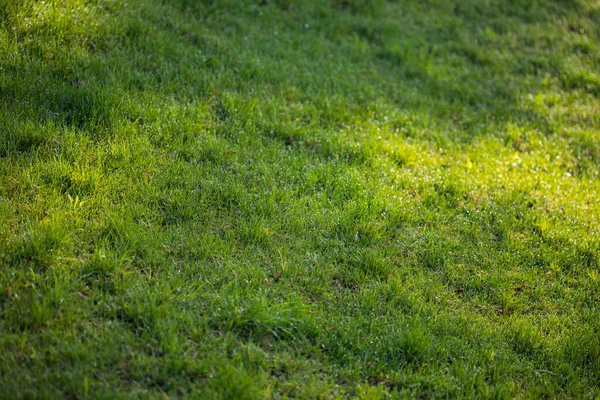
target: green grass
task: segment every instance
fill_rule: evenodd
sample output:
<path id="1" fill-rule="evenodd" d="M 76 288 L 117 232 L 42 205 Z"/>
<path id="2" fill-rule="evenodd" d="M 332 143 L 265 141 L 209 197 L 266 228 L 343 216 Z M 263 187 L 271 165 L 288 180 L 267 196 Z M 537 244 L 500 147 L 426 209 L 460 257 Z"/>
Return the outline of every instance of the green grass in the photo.
<path id="1" fill-rule="evenodd" d="M 597 0 L 410 0 L 406 1 L 328 0 L 201 1 L 187 0 L 0 0 L 0 397 L 5 398 L 536 398 L 599 398 L 600 392 L 600 5 Z"/>

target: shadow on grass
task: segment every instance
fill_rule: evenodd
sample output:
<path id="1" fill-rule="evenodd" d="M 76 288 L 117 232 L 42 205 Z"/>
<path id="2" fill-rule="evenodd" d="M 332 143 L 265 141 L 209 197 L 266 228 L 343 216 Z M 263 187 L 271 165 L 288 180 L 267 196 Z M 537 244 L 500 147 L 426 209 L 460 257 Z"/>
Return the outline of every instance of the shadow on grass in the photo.
<path id="1" fill-rule="evenodd" d="M 161 51 L 168 46 L 150 27 L 157 24 L 168 41 L 180 41 L 175 55 L 192 62 L 189 54 L 203 50 L 202 45 L 210 37 L 240 45 L 245 28 L 223 29 L 222 24 L 239 20 L 265 34 L 265 44 L 250 44 L 238 56 L 226 50 L 209 58 L 213 69 L 227 77 L 220 85 L 241 91 L 239 77 L 252 74 L 254 83 L 269 93 L 271 85 L 305 87 L 298 96 L 316 105 L 322 123 L 327 130 L 358 114 L 368 118 L 380 111 L 397 109 L 416 115 L 424 124 L 455 133 L 448 134 L 451 141 L 466 142 L 495 130 L 503 130 L 506 123 L 533 125 L 545 133 L 552 133 L 550 118 L 523 104 L 523 97 L 537 89 L 544 78 L 555 78 L 564 90 L 580 90 L 598 98 L 600 83 L 596 76 L 566 67 L 567 62 L 552 47 L 553 35 L 566 24 L 573 33 L 572 49 L 590 53 L 592 48 L 574 36 L 589 27 L 568 23 L 573 13 L 583 13 L 591 19 L 600 12 L 596 9 L 588 9 L 580 2 L 553 1 L 542 5 L 533 0 L 523 0 L 516 6 L 493 0 L 485 4 L 445 5 L 435 12 L 425 13 L 419 3 L 403 5 L 383 2 L 346 1 L 317 6 L 295 1 L 245 2 L 235 9 L 228 3 L 182 1 L 161 5 L 167 14 L 186 22 L 185 28 L 172 24 L 157 23 L 155 14 L 145 20 L 136 13 L 131 19 L 120 18 L 123 34 L 104 44 L 102 54 L 92 46 L 79 46 L 77 40 L 65 43 L 63 47 L 76 46 L 75 56 L 63 50 L 42 49 L 25 44 L 19 45 L 21 59 L 3 64 L 4 79 L 0 80 L 0 98 L 8 115 L 19 115 L 19 121 L 53 122 L 78 130 L 96 133 L 109 130 L 121 96 L 128 90 L 132 95 L 149 90 L 172 96 L 180 62 L 173 57 L 160 68 L 149 54 L 147 62 L 138 60 L 156 43 Z M 270 29 L 266 21 L 278 13 L 283 17 L 283 27 L 294 36 L 298 19 L 330 19 L 330 26 L 315 26 L 320 36 L 296 43 L 284 61 L 293 63 L 294 52 L 303 53 L 308 61 L 299 77 L 284 70 L 258 73 L 243 70 L 256 68 L 247 64 L 245 58 L 260 54 L 271 63 L 281 55 L 269 54 L 269 47 L 282 46 L 265 32 Z M 332 77 L 320 72 L 319 54 L 314 47 L 330 46 L 336 43 L 347 52 L 340 61 L 347 64 L 363 65 L 349 71 L 349 78 L 358 79 L 356 88 L 344 83 L 328 95 L 320 91 Z M 23 153 L 37 143 L 36 135 L 25 135 L 4 146 Z M 102 61 L 114 57 L 120 57 L 121 71 Z M 227 111 L 235 119 L 235 111 L 221 106 L 214 110 L 218 119 Z M 204 21 L 208 28 L 198 32 L 192 20 Z M 131 83 L 131 74 L 143 76 L 137 84 Z M 94 43 L 101 38 L 85 37 L 85 43 Z M 206 88 L 202 87 L 185 100 L 191 100 Z M 330 101 L 334 98 L 342 99 L 338 107 Z M 195 77 L 188 83 L 193 87 L 199 83 Z M 126 51 L 118 51 L 123 44 L 130 46 Z M 205 74 L 201 67 L 196 74 Z"/>

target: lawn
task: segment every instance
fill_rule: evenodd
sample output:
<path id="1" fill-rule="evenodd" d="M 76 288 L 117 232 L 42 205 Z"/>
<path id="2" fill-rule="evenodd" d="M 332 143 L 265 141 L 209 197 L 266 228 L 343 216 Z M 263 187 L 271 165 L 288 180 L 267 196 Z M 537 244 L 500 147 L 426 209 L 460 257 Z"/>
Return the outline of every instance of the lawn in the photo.
<path id="1" fill-rule="evenodd" d="M 600 3 L 596 0 L 127 0 L 0 0 L 0 398 L 375 398 L 600 398 Z"/>

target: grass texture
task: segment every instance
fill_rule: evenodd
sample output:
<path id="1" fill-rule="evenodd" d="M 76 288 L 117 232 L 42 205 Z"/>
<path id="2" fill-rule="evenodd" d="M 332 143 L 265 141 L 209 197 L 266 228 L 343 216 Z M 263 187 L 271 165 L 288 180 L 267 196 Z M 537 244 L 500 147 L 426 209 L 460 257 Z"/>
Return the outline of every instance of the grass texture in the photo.
<path id="1" fill-rule="evenodd" d="M 600 3 L 595 0 L 320 0 L 169 0 L 0 0 L 0 398 L 350 398 L 373 399 L 402 398 L 599 398 L 600 392 Z"/>

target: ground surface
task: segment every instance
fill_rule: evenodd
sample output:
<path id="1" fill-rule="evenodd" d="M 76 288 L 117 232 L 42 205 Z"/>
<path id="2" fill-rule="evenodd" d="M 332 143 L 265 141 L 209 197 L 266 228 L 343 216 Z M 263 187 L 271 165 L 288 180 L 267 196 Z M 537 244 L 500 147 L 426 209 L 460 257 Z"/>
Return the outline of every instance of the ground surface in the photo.
<path id="1" fill-rule="evenodd" d="M 393 397 L 424 398 L 600 397 L 600 100 L 600 4 L 594 0 L 502 0 L 320 1 L 0 0 L 0 398 L 148 398 L 281 398 Z"/>

